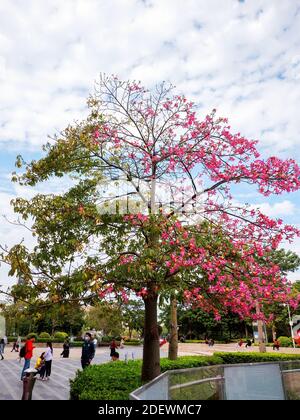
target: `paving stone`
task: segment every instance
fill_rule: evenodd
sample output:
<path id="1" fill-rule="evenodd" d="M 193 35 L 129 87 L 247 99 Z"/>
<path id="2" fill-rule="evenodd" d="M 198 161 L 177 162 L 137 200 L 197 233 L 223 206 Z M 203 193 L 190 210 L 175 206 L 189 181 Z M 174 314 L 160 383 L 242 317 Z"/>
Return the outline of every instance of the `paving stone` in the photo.
<path id="1" fill-rule="evenodd" d="M 69 400 L 70 391 L 69 380 L 75 377 L 77 370 L 81 369 L 80 359 L 59 359 L 55 358 L 52 363 L 52 373 L 49 381 L 44 381 L 36 380 L 33 391 L 32 400 Z M 15 359 L 5 359 L 0 362 L 0 400 L 20 400 L 23 392 L 23 382 L 21 382 L 20 377 L 24 361 L 21 363 Z M 124 360 L 127 353 L 127 359 L 132 359 L 132 352 L 134 360 L 142 358 L 142 347 L 138 348 L 134 347 L 128 348 L 118 350 L 121 360 Z M 93 364 L 102 364 L 110 361 L 109 350 L 99 348 L 96 353 Z M 161 356 L 166 357 L 166 351 L 161 348 Z M 31 367 L 34 367 L 37 353 L 31 363 Z"/>

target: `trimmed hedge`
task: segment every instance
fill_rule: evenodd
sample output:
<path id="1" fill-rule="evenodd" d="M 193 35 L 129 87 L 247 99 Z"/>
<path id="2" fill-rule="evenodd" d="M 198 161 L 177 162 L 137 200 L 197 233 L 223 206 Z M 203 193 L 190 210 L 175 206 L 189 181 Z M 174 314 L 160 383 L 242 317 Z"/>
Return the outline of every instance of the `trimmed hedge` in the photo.
<path id="1" fill-rule="evenodd" d="M 293 347 L 293 342 L 291 337 L 281 336 L 278 339 L 279 343 L 281 347 Z"/>
<path id="2" fill-rule="evenodd" d="M 18 336 L 8 336 L 7 339 L 8 339 L 8 343 L 13 343 L 17 340 Z M 21 341 L 24 341 L 25 339 L 25 337 L 21 337 Z"/>
<path id="3" fill-rule="evenodd" d="M 72 341 L 74 342 L 70 342 L 70 348 L 75 347 L 82 347 L 83 343 L 83 341 Z"/>
<path id="4" fill-rule="evenodd" d="M 53 344 L 58 343 L 63 343 L 65 340 L 61 338 L 51 338 L 51 335 L 49 340 L 49 338 L 40 338 L 35 339 L 35 343 L 46 343 L 49 341 L 53 343 Z M 82 346 L 83 341 L 75 341 L 72 343 L 69 344 L 74 347 Z M 8 337 L 8 343 L 12 343 L 16 341 L 17 337 Z M 26 341 L 27 337 L 21 337 L 21 341 L 24 342 Z M 107 343 L 107 346 L 109 346 L 109 343 Z"/>
<path id="5" fill-rule="evenodd" d="M 38 338 L 41 339 L 51 339 L 51 338 L 50 334 L 46 332 L 41 332 L 43 333 L 40 333 Z"/>
<path id="6" fill-rule="evenodd" d="M 34 341 L 37 343 L 45 343 L 49 342 L 56 343 L 63 343 L 65 340 L 61 338 L 51 338 L 51 336 L 49 340 L 49 338 L 39 338 Z"/>
<path id="7" fill-rule="evenodd" d="M 101 341 L 109 343 L 113 340 L 118 341 L 122 340 L 121 339 L 121 336 L 119 335 L 114 336 L 108 335 L 107 336 L 103 336 Z"/>
<path id="8" fill-rule="evenodd" d="M 142 385 L 141 378 L 141 374 L 142 360 L 128 361 L 128 364 L 122 361 L 112 362 L 99 365 L 93 365 L 82 371 L 78 371 L 74 380 L 70 380 L 71 387 L 70 398 L 74 400 L 128 400 L 131 392 Z M 212 356 L 187 356 L 181 357 L 174 361 L 165 358 L 161 359 L 161 372 L 173 369 L 180 369 L 218 364 L 222 363 L 222 359 Z"/>
<path id="9" fill-rule="evenodd" d="M 214 355 L 222 359 L 224 364 L 248 363 L 264 362 L 281 361 L 300 360 L 300 354 L 293 354 L 271 353 L 249 352 L 215 352 Z"/>
<path id="10" fill-rule="evenodd" d="M 38 337 L 38 334 L 36 333 L 29 333 L 27 336 L 28 339 L 35 338 L 36 341 Z"/>
<path id="11" fill-rule="evenodd" d="M 99 365 L 93 365 L 82 371 L 77 371 L 76 377 L 70 381 L 70 398 L 73 400 L 129 400 L 129 394 L 142 385 L 141 378 L 141 374 L 142 360 L 128 361 L 128 365 L 124 361 L 111 362 Z M 174 361 L 164 358 L 161 359 L 161 371 L 164 372 L 168 370 L 179 369 L 225 364 L 246 363 L 278 361 L 300 360 L 300 355 L 264 353 L 244 352 L 217 352 L 212 356 L 188 356 L 180 357 Z"/>
<path id="12" fill-rule="evenodd" d="M 127 340 L 129 341 L 124 341 L 124 345 L 135 346 L 141 345 L 141 341 L 139 340 Z"/>
<path id="13" fill-rule="evenodd" d="M 214 340 L 214 343 L 217 344 L 225 344 L 238 342 L 241 340 L 239 339 L 227 339 L 223 338 L 225 339 Z M 184 343 L 188 343 L 190 344 L 195 343 L 206 343 L 206 341 L 202 339 L 184 339 L 183 341 L 179 340 L 179 342 Z M 244 342 L 248 340 L 247 339 L 243 339 Z"/>
<path id="14" fill-rule="evenodd" d="M 55 332 L 54 335 L 54 339 L 60 339 L 65 340 L 68 336 L 69 335 L 65 332 Z"/>

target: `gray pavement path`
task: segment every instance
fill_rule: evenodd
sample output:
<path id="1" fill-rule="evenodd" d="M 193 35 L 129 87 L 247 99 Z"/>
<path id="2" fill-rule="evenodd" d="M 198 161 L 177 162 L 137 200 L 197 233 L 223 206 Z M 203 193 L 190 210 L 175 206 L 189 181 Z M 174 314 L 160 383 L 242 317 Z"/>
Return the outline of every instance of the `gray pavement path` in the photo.
<path id="1" fill-rule="evenodd" d="M 69 400 L 69 380 L 75 377 L 76 371 L 81 368 L 80 359 L 78 356 L 76 359 L 72 358 L 68 359 L 54 358 L 52 366 L 52 373 L 49 381 L 42 381 L 36 380 L 33 392 L 33 400 Z M 24 358 L 20 364 L 17 358 L 17 354 L 5 352 L 4 356 L 4 360 L 0 361 L 0 400 L 21 400 L 23 389 L 23 383 L 20 379 L 21 371 L 23 366 Z M 142 347 L 127 347 L 124 349 L 117 349 L 120 355 L 120 359 L 124 361 L 126 353 L 128 359 L 142 359 Z M 102 364 L 110 361 L 109 350 L 106 348 L 98 348 L 92 364 Z M 36 358 L 39 353 L 35 350 L 36 354 L 31 363 L 31 367 L 34 367 Z M 167 357 L 166 349 L 161 349 L 161 357 Z M 54 349 L 55 356 L 58 356 L 62 349 Z M 80 355 L 77 349 L 76 354 Z"/>
<path id="2" fill-rule="evenodd" d="M 80 360 L 81 348 L 72 348 L 70 352 L 70 359 L 60 359 L 61 348 L 54 348 L 54 357 L 51 377 L 50 381 L 36 381 L 33 394 L 33 399 L 38 400 L 69 400 L 69 379 L 74 378 L 77 370 L 81 368 Z M 21 400 L 23 384 L 20 380 L 20 376 L 23 364 L 18 362 L 16 353 L 10 352 L 11 348 L 7 347 L 4 354 L 5 360 L 0 361 L 0 400 Z M 234 352 L 239 351 L 258 351 L 258 348 L 253 346 L 247 349 L 244 346 L 239 349 L 235 343 L 225 344 L 217 344 L 211 347 L 201 343 L 197 344 L 179 343 L 179 355 L 211 355 L 217 351 L 230 351 Z M 125 346 L 125 349 L 117 349 L 120 355 L 120 359 L 124 361 L 127 352 L 127 359 L 142 359 L 142 346 L 138 347 L 133 347 Z M 97 349 L 93 364 L 102 364 L 110 361 L 110 352 L 108 347 L 101 347 Z M 300 348 L 296 349 L 290 348 L 281 348 L 279 352 L 296 354 L 300 354 Z M 31 363 L 31 367 L 34 367 L 36 358 L 43 351 L 43 347 L 34 349 L 34 357 Z M 167 357 L 168 345 L 164 345 L 161 349 L 161 357 Z M 277 353 L 277 351 L 273 351 L 272 347 L 268 347 L 266 352 Z"/>

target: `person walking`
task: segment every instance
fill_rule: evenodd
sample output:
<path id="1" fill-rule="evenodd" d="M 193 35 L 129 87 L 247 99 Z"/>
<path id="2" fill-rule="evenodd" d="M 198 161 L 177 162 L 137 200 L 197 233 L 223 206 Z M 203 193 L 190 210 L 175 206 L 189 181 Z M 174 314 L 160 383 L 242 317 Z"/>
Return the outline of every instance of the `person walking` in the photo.
<path id="1" fill-rule="evenodd" d="M 16 352 L 20 351 L 19 350 L 19 348 L 18 343 L 16 338 L 13 344 L 13 346 L 11 352 L 15 351 Z"/>
<path id="2" fill-rule="evenodd" d="M 279 343 L 278 339 L 275 339 L 273 343 L 273 350 L 277 349 L 275 350 L 279 351 L 280 347 L 280 343 Z"/>
<path id="3" fill-rule="evenodd" d="M 44 357 L 45 361 L 45 372 L 46 376 L 45 380 L 49 380 L 51 375 L 52 362 L 53 356 L 53 349 L 52 344 L 51 342 L 47 342 L 47 346 Z"/>
<path id="4" fill-rule="evenodd" d="M 21 381 L 24 379 L 25 375 L 25 370 L 29 369 L 30 367 L 30 363 L 33 356 L 33 351 L 35 347 L 33 345 L 35 341 L 35 338 L 33 337 L 31 338 L 26 340 L 23 350 L 23 352 L 21 348 L 20 354 L 20 358 L 23 357 L 24 357 L 24 364 L 23 369 L 21 375 Z"/>
<path id="5" fill-rule="evenodd" d="M 81 361 L 82 369 L 84 369 L 89 366 L 95 354 L 95 348 L 94 344 L 92 340 L 91 334 L 87 332 L 84 338 L 84 342 L 82 346 L 82 350 Z"/>
<path id="6" fill-rule="evenodd" d="M 21 347 L 22 340 L 20 334 L 17 339 L 17 351 L 19 351 Z"/>
<path id="7" fill-rule="evenodd" d="M 64 358 L 69 358 L 69 354 L 70 348 L 69 340 L 67 338 L 64 342 L 63 346 L 63 350 L 61 354 L 59 355 L 62 356 Z"/>
<path id="8" fill-rule="evenodd" d="M 113 339 L 110 344 L 110 357 L 112 358 L 116 351 L 116 350 L 118 347 L 116 343 L 115 339 Z"/>
<path id="9" fill-rule="evenodd" d="M 236 347 L 237 351 L 238 350 L 242 348 L 243 348 L 243 340 L 241 339 L 237 342 Z"/>
<path id="10" fill-rule="evenodd" d="M 248 348 L 246 347 L 251 347 L 252 343 L 250 339 L 247 339 L 245 347 Z"/>

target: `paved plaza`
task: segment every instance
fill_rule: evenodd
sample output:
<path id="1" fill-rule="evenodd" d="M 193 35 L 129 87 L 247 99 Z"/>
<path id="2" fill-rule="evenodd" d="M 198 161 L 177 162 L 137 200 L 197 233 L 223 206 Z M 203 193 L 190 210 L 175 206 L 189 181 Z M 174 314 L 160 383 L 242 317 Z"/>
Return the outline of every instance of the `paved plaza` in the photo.
<path id="1" fill-rule="evenodd" d="M 80 358 L 81 352 L 81 348 L 75 348 L 71 349 L 69 359 L 60 358 L 61 348 L 54 348 L 54 358 L 52 364 L 52 373 L 49 381 L 36 381 L 33 391 L 33 400 L 69 400 L 69 380 L 75 377 L 76 371 L 81 368 Z M 11 353 L 11 347 L 5 347 L 4 360 L 0 361 L 0 400 L 21 400 L 23 389 L 23 384 L 20 377 L 24 362 L 23 358 L 20 364 L 17 353 Z M 142 347 L 128 347 L 122 349 L 118 349 L 120 356 L 120 360 L 125 360 L 126 354 L 128 359 L 142 359 Z M 93 364 L 98 364 L 105 363 L 110 361 L 110 349 L 101 347 L 97 349 Z M 37 358 L 43 350 L 41 347 L 34 350 L 34 356 L 31 362 L 31 367 L 34 367 Z M 166 349 L 161 349 L 161 357 L 167 357 Z"/>
<path id="2" fill-rule="evenodd" d="M 51 377 L 49 381 L 36 381 L 33 392 L 33 400 L 69 400 L 69 380 L 74 378 L 77 370 L 81 368 L 80 360 L 81 348 L 72 348 L 70 352 L 70 359 L 64 359 L 60 358 L 61 348 L 54 348 L 54 357 Z M 20 400 L 22 396 L 23 383 L 19 380 L 24 361 L 19 362 L 17 353 L 11 351 L 11 347 L 7 345 L 4 355 L 5 359 L 0 362 L 0 400 Z M 243 348 L 238 350 L 236 344 L 217 344 L 210 348 L 205 344 L 187 344 L 179 343 L 179 355 L 211 355 L 217 351 L 258 351 L 258 348 L 253 346 L 248 349 Z M 142 359 L 142 347 L 131 347 L 127 346 L 123 349 L 119 349 L 120 360 L 125 360 L 126 354 L 128 359 Z M 110 353 L 109 348 L 103 347 L 98 348 L 92 364 L 98 364 L 105 363 L 110 361 Z M 37 347 L 34 351 L 34 356 L 31 362 L 31 367 L 34 367 L 36 359 L 44 349 Z M 300 349 L 285 348 L 281 348 L 279 353 L 296 353 L 300 354 Z M 167 357 L 168 346 L 164 345 L 161 349 L 161 357 Z M 268 347 L 267 351 L 272 353 L 277 352 Z"/>

